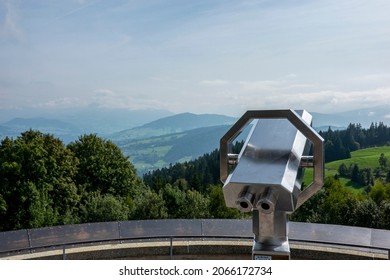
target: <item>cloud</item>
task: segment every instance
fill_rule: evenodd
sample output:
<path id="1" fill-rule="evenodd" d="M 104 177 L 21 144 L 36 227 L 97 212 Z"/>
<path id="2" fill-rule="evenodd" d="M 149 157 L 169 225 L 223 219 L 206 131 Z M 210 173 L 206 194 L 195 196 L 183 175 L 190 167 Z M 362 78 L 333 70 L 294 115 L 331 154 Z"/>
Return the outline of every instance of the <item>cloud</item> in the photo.
<path id="1" fill-rule="evenodd" d="M 243 91 L 262 91 L 273 90 L 281 87 L 285 84 L 284 83 L 283 81 L 273 80 L 263 80 L 259 81 L 239 81 L 238 83 L 241 87 Z"/>
<path id="2" fill-rule="evenodd" d="M 32 105 L 32 108 L 53 109 L 59 108 L 80 107 L 88 105 L 82 99 L 75 97 L 62 97 L 64 98 L 60 98 L 38 103 Z"/>
<path id="3" fill-rule="evenodd" d="M 209 101 L 209 107 L 213 106 L 215 110 L 219 103 L 225 104 L 220 108 L 231 108 L 227 111 L 237 110 L 260 109 L 280 109 L 285 108 L 300 109 L 328 113 L 371 107 L 386 104 L 390 104 L 390 87 L 382 87 L 356 90 L 344 89 L 335 89 L 330 86 L 326 89 L 321 89 L 321 86 L 308 84 L 295 80 L 295 76 L 291 80 L 285 79 L 250 81 L 207 80 L 205 80 L 200 83 L 203 87 L 203 94 Z M 199 100 L 204 100 L 200 97 Z"/>
<path id="4" fill-rule="evenodd" d="M 49 4 L 45 1 L 0 0 L 0 43 L 2 47 L 0 70 L 0 90 L 8 96 L 0 100 L 0 106 L 33 103 L 42 106 L 66 106 L 93 103 L 108 107 L 147 108 L 160 108 L 176 111 L 213 112 L 232 114 L 249 109 L 276 108 L 303 108 L 310 110 L 331 112 L 388 103 L 390 83 L 389 64 L 389 33 L 387 1 L 359 2 L 328 0 L 324 2 L 304 1 L 291 3 L 287 1 L 223 1 L 175 2 L 68 0 Z M 5 45 L 9 42 L 25 42 L 27 37 L 32 48 L 15 48 Z M 27 85 L 30 80 L 44 80 L 56 84 L 55 88 L 39 84 Z M 17 87 L 11 83 L 25 83 Z"/>
<path id="5" fill-rule="evenodd" d="M 163 109 L 171 107 L 169 106 L 174 106 L 175 102 L 170 100 L 166 98 L 152 98 L 145 95 L 133 97 L 130 92 L 121 93 L 110 89 L 102 88 L 94 90 L 94 94 L 93 98 L 89 102 L 95 103 L 98 107 L 107 108 L 116 108 L 139 109 L 145 109 L 150 108 Z"/>
<path id="6" fill-rule="evenodd" d="M 309 84 L 301 83 L 293 83 L 291 77 L 290 80 L 279 79 L 271 80 L 259 80 L 255 81 L 241 80 L 237 81 L 221 80 L 218 79 L 214 80 L 203 80 L 199 82 L 200 85 L 205 86 L 232 88 L 236 89 L 242 92 L 255 92 L 259 93 L 279 90 L 286 90 L 304 88 L 308 88 L 313 87 Z"/>
<path id="7" fill-rule="evenodd" d="M 3 19 L 0 23 L 0 38 L 3 38 L 7 40 L 11 40 L 20 43 L 26 43 L 26 36 L 24 31 L 19 23 L 19 16 L 15 1 L 5 0 L 0 5 L 0 18 L 3 17 Z"/>
<path id="8" fill-rule="evenodd" d="M 390 73 L 388 72 L 380 72 L 382 73 L 377 73 L 362 75 L 363 76 L 351 77 L 350 82 L 356 85 L 368 87 L 383 86 L 390 86 Z"/>
<path id="9" fill-rule="evenodd" d="M 114 91 L 113 91 L 109 89 L 96 89 L 95 91 L 94 89 L 95 96 L 98 97 L 104 97 L 115 96 L 115 95 Z"/>
<path id="10" fill-rule="evenodd" d="M 200 81 L 201 86 L 202 85 L 213 86 L 222 86 L 229 85 L 230 83 L 229 81 L 225 80 L 202 80 L 204 81 Z"/>
<path id="11" fill-rule="evenodd" d="M 282 94 L 277 96 L 279 104 L 287 106 L 288 105 L 293 106 L 293 108 L 300 108 L 305 107 L 304 109 L 313 111 L 313 109 L 320 112 L 337 112 L 362 108 L 366 108 L 386 104 L 390 104 L 390 87 L 383 88 L 355 91 L 328 90 L 302 93 Z"/>
<path id="12" fill-rule="evenodd" d="M 91 1 L 85 0 L 78 0 L 76 1 L 79 6 L 69 11 L 58 18 L 57 19 L 57 20 L 62 19 L 77 13 L 91 6 L 96 4 L 102 0 Z"/>

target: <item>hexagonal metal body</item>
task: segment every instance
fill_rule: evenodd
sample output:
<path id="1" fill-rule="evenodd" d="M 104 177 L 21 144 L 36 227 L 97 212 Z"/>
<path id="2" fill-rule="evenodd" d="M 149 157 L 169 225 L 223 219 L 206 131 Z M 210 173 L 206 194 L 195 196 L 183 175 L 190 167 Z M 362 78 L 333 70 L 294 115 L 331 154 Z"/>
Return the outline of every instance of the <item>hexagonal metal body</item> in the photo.
<path id="1" fill-rule="evenodd" d="M 235 167 L 234 172 L 229 175 L 224 185 L 223 190 L 227 207 L 235 208 L 242 208 L 237 205 L 237 200 L 242 192 L 252 193 L 258 196 L 271 186 L 277 191 L 278 203 L 275 210 L 279 210 L 293 212 L 300 190 L 300 184 L 303 173 L 300 167 L 301 156 L 309 153 L 309 141 L 286 119 L 261 119 L 256 120 L 243 148 L 238 158 L 239 164 Z M 312 119 L 308 119 L 309 124 Z"/>
<path id="2" fill-rule="evenodd" d="M 236 208 L 244 212 L 253 211 L 253 229 L 255 240 L 253 251 L 257 255 L 267 251 L 280 256 L 289 256 L 287 221 L 287 214 L 291 213 L 318 190 L 322 187 L 324 171 L 323 154 L 323 139 L 311 127 L 312 116 L 307 111 L 279 110 L 272 111 L 248 111 L 225 135 L 221 140 L 221 179 L 224 183 L 223 190 L 226 206 Z M 309 165 L 302 165 L 302 160 L 308 158 L 312 144 L 314 149 L 313 156 L 314 177 L 313 182 L 307 189 L 301 192 L 301 183 L 304 168 Z M 251 130 L 239 155 L 230 155 L 230 146 L 232 142 L 251 120 L 253 125 Z M 234 170 L 229 171 L 229 162 L 235 162 Z"/>

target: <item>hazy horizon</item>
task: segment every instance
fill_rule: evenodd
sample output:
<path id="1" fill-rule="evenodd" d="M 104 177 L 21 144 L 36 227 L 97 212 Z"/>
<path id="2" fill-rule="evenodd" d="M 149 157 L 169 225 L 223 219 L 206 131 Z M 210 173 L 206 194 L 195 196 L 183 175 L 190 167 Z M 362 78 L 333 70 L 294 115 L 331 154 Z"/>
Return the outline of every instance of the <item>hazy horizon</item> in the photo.
<path id="1" fill-rule="evenodd" d="M 105 108 L 158 109 L 173 112 L 212 113 L 237 116 L 250 109 L 296 108 L 323 113 L 339 112 L 368 107 L 390 104 L 390 2 L 383 0 L 265 1 L 187 1 L 171 0 L 136 1 L 118 0 L 108 1 L 96 0 L 36 1 L 0 0 L 0 109 L 4 112 L 16 110 L 54 111 L 69 108 L 86 108 L 92 105 Z"/>

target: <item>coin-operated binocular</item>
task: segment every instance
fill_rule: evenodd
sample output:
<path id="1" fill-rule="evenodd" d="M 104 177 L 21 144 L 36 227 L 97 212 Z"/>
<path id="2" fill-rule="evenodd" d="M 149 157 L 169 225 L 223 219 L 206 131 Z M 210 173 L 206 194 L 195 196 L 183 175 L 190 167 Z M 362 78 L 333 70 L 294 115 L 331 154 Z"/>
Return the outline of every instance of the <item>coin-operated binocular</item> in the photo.
<path id="1" fill-rule="evenodd" d="M 312 116 L 304 110 L 297 111 L 291 110 L 265 110 L 263 111 L 247 111 L 220 140 L 220 174 L 221 180 L 224 184 L 223 189 L 224 197 L 227 207 L 236 208 L 243 212 L 252 212 L 254 240 L 252 255 L 252 259 L 290 259 L 290 249 L 288 239 L 288 215 L 294 211 L 322 187 L 324 180 L 323 138 L 311 127 Z M 250 122 L 252 124 L 252 128 L 239 154 L 232 154 L 232 143 Z M 302 180 L 305 168 L 314 168 L 312 184 L 301 191 Z"/>

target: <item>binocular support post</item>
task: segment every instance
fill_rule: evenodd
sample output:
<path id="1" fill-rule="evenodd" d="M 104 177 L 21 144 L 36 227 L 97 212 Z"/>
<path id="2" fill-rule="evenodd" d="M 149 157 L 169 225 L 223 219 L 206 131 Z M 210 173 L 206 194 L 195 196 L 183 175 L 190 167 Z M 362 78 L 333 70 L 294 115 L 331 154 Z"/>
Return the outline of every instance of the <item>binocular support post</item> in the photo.
<path id="1" fill-rule="evenodd" d="M 264 213 L 260 210 L 253 210 L 253 214 L 252 219 L 253 225 L 254 241 L 252 251 L 252 259 L 290 259 L 290 249 L 288 239 L 288 218 L 285 212 Z"/>
<path id="2" fill-rule="evenodd" d="M 252 212 L 254 243 L 252 253 L 252 259 L 290 259 L 290 250 L 288 240 L 288 214 L 292 213 L 322 187 L 324 179 L 323 139 L 311 126 L 312 117 L 307 111 L 279 110 L 270 110 L 266 111 L 247 111 L 220 140 L 220 180 L 224 183 L 223 190 L 226 206 L 236 208 L 243 212 Z M 239 154 L 233 154 L 231 144 L 244 129 L 253 120 L 253 126 Z M 313 168 L 314 172 L 313 181 L 305 190 L 300 189 L 305 168 Z"/>

